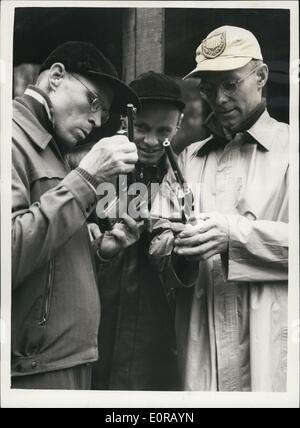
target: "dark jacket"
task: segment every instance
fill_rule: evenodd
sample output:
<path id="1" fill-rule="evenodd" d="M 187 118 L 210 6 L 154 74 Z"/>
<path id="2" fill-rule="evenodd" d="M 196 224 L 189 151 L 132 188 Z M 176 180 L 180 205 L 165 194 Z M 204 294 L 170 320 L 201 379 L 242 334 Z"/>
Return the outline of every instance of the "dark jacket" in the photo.
<path id="1" fill-rule="evenodd" d="M 99 361 L 93 365 L 92 388 L 97 389 L 130 390 L 174 390 L 178 389 L 177 364 L 177 357 L 173 313 L 173 303 L 172 296 L 166 294 L 157 274 L 149 262 L 148 254 L 149 238 L 148 232 L 144 232 L 139 241 L 127 249 L 106 266 L 102 265 L 99 280 L 99 287 L 102 309 L 99 336 Z M 146 184 L 161 181 L 164 171 L 161 166 L 159 173 L 153 168 L 146 168 L 138 179 Z"/>
<path id="2" fill-rule="evenodd" d="M 98 360 L 97 339 L 100 314 L 100 305 L 86 220 L 96 204 L 96 196 L 93 190 L 77 171 L 70 171 L 68 166 L 56 145 L 51 134 L 41 124 L 31 106 L 25 102 L 26 97 L 14 100 L 12 159 L 13 166 L 12 171 L 12 376 L 26 375 L 66 368 Z"/>

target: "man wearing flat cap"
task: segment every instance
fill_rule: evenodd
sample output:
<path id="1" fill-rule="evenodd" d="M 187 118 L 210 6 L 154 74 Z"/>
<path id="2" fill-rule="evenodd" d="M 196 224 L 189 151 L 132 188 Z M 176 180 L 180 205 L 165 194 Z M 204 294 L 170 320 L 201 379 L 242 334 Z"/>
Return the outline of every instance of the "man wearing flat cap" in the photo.
<path id="1" fill-rule="evenodd" d="M 232 26 L 223 26 L 210 33 L 202 42 L 196 52 L 197 67 L 185 78 L 200 78 L 199 91 L 212 110 L 206 122 L 210 135 L 206 140 L 190 145 L 182 155 L 180 161 L 187 182 L 193 185 L 200 184 L 200 191 L 195 196 L 195 216 L 198 221 L 182 226 L 181 231 L 170 224 L 175 236 L 172 257 L 181 259 L 188 266 L 193 266 L 198 279 L 187 284 L 171 258 L 165 264 L 161 274 L 167 283 L 171 277 L 168 286 L 177 288 L 176 326 L 183 388 L 189 390 L 230 391 L 286 391 L 287 353 L 288 207 L 288 126 L 270 117 L 262 91 L 268 80 L 268 68 L 263 59 L 258 41 L 250 31 Z M 163 251 L 157 246 L 155 255 L 165 260 Z M 167 180 L 172 185 L 171 175 Z"/>
<path id="2" fill-rule="evenodd" d="M 95 275 L 93 256 L 86 221 L 96 204 L 96 188 L 100 183 L 112 180 L 119 174 L 131 172 L 138 158 L 135 144 L 122 135 L 100 140 L 82 160 L 77 168 L 71 172 L 65 152 L 85 139 L 95 128 L 100 127 L 109 119 L 109 112 L 123 110 L 127 102 L 140 105 L 135 92 L 119 80 L 112 64 L 91 44 L 83 42 L 66 42 L 55 49 L 43 63 L 36 85 L 28 87 L 23 96 L 14 100 L 12 159 L 13 163 L 12 180 L 12 355 L 11 369 L 13 388 L 58 389 L 89 389 L 91 380 L 91 363 L 98 359 L 97 337 L 100 317 L 100 305 Z M 138 236 L 136 221 L 127 217 L 117 231 L 112 231 L 109 245 L 118 250 L 132 243 Z M 105 250 L 105 239 L 101 245 Z"/>
<path id="3" fill-rule="evenodd" d="M 93 365 L 92 389 L 135 390 L 178 390 L 178 373 L 174 321 L 174 299 L 163 287 L 155 270 L 149 262 L 148 249 L 150 240 L 149 227 L 145 227 L 138 241 L 107 263 L 100 266 L 99 287 L 102 306 L 101 322 L 99 332 L 99 361 Z M 150 71 L 140 75 L 128 85 L 137 93 L 141 102 L 141 108 L 134 121 L 134 139 L 138 153 L 138 161 L 130 180 L 137 185 L 142 184 L 149 190 L 147 199 L 149 210 L 156 191 L 151 185 L 160 185 L 167 170 L 167 162 L 165 152 L 162 144 L 165 138 L 172 139 L 178 128 L 184 106 L 179 86 L 170 78 L 159 73 Z"/>

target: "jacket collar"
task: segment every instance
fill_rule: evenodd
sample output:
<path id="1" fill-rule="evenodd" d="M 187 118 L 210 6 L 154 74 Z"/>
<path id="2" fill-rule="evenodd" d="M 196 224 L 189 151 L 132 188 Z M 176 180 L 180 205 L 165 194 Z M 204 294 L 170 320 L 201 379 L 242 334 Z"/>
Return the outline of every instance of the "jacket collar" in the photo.
<path id="1" fill-rule="evenodd" d="M 16 98 L 13 102 L 14 108 L 13 116 L 13 120 L 19 125 L 35 144 L 43 150 L 47 147 L 48 143 L 54 138 L 49 131 L 44 128 L 40 122 L 37 117 L 31 110 L 29 105 L 25 101 L 25 96 Z"/>
<path id="2" fill-rule="evenodd" d="M 38 104 L 44 111 L 47 115 L 48 121 L 53 124 L 54 118 L 53 106 L 49 96 L 43 91 L 38 87 L 33 85 L 28 85 L 24 93 L 24 95 L 28 95 L 32 99 L 30 100 L 35 99 L 35 100 Z"/>

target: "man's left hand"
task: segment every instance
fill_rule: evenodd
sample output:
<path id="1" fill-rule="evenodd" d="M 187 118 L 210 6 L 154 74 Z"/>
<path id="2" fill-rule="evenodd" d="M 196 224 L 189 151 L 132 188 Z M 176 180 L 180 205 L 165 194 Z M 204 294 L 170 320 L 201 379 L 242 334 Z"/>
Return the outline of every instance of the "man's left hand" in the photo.
<path id="1" fill-rule="evenodd" d="M 225 253 L 228 249 L 229 235 L 229 229 L 228 222 L 225 215 L 214 212 L 202 214 L 197 218 L 201 220 L 194 225 L 189 225 L 181 232 L 176 237 L 175 242 L 174 253 L 188 257 L 197 258 L 200 260 L 205 260 L 217 254 Z"/>

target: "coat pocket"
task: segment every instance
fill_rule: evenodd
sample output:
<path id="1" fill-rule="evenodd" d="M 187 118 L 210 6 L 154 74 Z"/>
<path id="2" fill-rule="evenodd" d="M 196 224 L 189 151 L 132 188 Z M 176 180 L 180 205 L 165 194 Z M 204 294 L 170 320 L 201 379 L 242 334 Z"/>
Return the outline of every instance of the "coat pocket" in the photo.
<path id="1" fill-rule="evenodd" d="M 49 318 L 50 308 L 51 304 L 51 300 L 53 288 L 54 272 L 54 258 L 50 260 L 49 265 L 47 278 L 46 282 L 44 295 L 42 307 L 39 321 L 38 325 L 42 326 L 46 325 Z"/>

